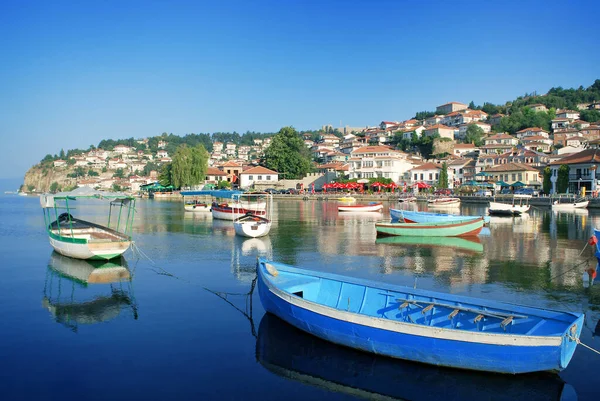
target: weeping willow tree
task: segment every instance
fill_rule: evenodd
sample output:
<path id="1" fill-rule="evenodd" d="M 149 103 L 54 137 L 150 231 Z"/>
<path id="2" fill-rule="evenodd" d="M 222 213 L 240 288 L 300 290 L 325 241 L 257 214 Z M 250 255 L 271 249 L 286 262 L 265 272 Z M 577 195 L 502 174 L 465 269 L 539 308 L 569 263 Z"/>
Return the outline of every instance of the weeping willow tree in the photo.
<path id="1" fill-rule="evenodd" d="M 204 181 L 208 165 L 209 154 L 201 143 L 193 147 L 189 147 L 185 144 L 178 147 L 176 150 L 171 163 L 171 184 L 176 187 L 180 187 L 197 185 Z"/>

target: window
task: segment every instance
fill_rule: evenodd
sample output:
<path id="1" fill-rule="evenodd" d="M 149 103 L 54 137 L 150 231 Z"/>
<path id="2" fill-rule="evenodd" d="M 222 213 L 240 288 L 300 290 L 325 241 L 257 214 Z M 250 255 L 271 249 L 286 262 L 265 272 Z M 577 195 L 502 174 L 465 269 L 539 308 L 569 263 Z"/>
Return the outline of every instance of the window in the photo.
<path id="1" fill-rule="evenodd" d="M 429 173 L 429 180 L 432 180 L 433 178 L 433 173 Z"/>
<path id="2" fill-rule="evenodd" d="M 514 172 L 512 175 L 512 181 L 516 181 L 516 175 Z"/>
<path id="3" fill-rule="evenodd" d="M 267 175 L 266 178 L 267 181 L 271 180 L 271 176 L 269 175 Z"/>
<path id="4" fill-rule="evenodd" d="M 439 180 L 439 173 L 435 173 L 435 179 L 438 180 Z"/>
<path id="5" fill-rule="evenodd" d="M 414 175 L 414 179 L 415 181 L 418 180 L 418 174 L 415 173 Z"/>
<path id="6" fill-rule="evenodd" d="M 424 179 L 424 175 L 422 172 L 420 175 L 420 179 L 423 180 Z"/>
<path id="7" fill-rule="evenodd" d="M 522 179 L 522 173 L 518 173 L 518 180 L 521 181 Z"/>
<path id="8" fill-rule="evenodd" d="M 248 180 L 253 180 L 253 176 L 251 175 L 250 174 L 248 178 L 250 179 Z"/>
<path id="9" fill-rule="evenodd" d="M 262 181 L 262 177 L 260 174 L 257 178 L 258 181 Z"/>

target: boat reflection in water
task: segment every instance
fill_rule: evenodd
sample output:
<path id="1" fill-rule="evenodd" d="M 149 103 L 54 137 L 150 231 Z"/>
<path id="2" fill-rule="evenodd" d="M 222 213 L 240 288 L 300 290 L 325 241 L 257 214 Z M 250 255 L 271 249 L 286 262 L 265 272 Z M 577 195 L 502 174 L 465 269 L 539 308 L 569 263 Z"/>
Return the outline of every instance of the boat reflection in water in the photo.
<path id="1" fill-rule="evenodd" d="M 466 237 L 435 237 L 413 236 L 390 236 L 388 237 L 380 237 L 375 240 L 376 244 L 400 245 L 437 248 L 449 248 L 476 253 L 483 253 L 483 245 L 481 244 L 478 236 Z"/>
<path id="2" fill-rule="evenodd" d="M 135 320 L 138 316 L 137 307 L 133 294 L 131 283 L 131 275 L 124 258 L 119 258 L 109 261 L 89 261 L 70 258 L 53 252 L 49 261 L 43 296 L 42 304 L 52 315 L 56 321 L 68 327 L 76 333 L 80 324 L 93 324 L 115 319 L 124 309 L 130 309 Z"/>
<path id="3" fill-rule="evenodd" d="M 576 400 L 577 396 L 573 387 L 562 381 L 559 376 L 550 374 L 529 374 L 514 376 L 440 368 L 428 365 L 382 357 L 339 346 L 300 331 L 277 317 L 268 313 L 263 316 L 259 326 L 256 350 L 257 361 L 264 367 L 279 376 L 332 391 L 370 399 L 443 400 L 474 400 L 478 399 L 543 401 L 550 400 Z"/>
<path id="4" fill-rule="evenodd" d="M 273 250 L 270 236 L 255 238 L 248 238 L 236 236 L 233 239 L 233 248 L 231 258 L 231 272 L 238 281 L 250 283 L 256 276 L 256 257 L 272 258 L 273 254 Z"/>

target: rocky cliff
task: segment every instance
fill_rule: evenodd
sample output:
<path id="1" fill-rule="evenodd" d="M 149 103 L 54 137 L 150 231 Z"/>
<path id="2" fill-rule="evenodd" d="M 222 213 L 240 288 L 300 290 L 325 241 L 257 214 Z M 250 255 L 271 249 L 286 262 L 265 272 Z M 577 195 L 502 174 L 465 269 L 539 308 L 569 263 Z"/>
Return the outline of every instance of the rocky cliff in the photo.
<path id="1" fill-rule="evenodd" d="M 28 192 L 35 192 L 39 193 L 48 192 L 52 183 L 56 182 L 61 190 L 76 184 L 76 179 L 67 177 L 67 174 L 73 172 L 72 169 L 62 168 L 44 167 L 38 164 L 30 168 L 26 173 L 24 179 L 24 184 L 21 190 Z"/>

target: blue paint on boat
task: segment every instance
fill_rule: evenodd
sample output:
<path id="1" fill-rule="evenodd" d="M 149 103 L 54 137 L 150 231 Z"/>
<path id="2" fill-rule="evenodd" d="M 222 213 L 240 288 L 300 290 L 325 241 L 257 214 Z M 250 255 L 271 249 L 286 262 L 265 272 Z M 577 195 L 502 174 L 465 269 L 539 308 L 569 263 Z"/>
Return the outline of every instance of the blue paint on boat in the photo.
<path id="1" fill-rule="evenodd" d="M 261 319 L 258 331 L 256 347 L 256 357 L 260 364 L 270 371 L 282 377 L 362 399 L 395 400 L 441 400 L 453 401 L 464 400 L 526 401 L 573 400 L 577 398 L 560 398 L 574 393 L 574 389 L 563 381 L 559 375 L 539 374 L 523 375 L 517 378 L 513 376 L 445 368 L 375 355 L 334 344 L 300 330 L 268 312 Z"/>
<path id="2" fill-rule="evenodd" d="M 476 219 L 483 217 L 485 224 L 489 224 L 490 220 L 489 216 L 469 216 L 449 214 L 414 211 L 390 208 L 390 213 L 392 220 L 407 220 L 407 222 L 424 223 L 431 223 L 461 220 L 470 219 L 468 218 Z"/>
<path id="3" fill-rule="evenodd" d="M 331 342 L 377 354 L 441 366 L 512 374 L 540 371 L 559 371 L 566 368 L 575 350 L 583 324 L 584 314 L 548 310 L 415 289 L 296 268 L 279 263 L 259 259 L 257 264 L 259 293 L 264 309 L 300 329 Z"/>

